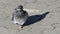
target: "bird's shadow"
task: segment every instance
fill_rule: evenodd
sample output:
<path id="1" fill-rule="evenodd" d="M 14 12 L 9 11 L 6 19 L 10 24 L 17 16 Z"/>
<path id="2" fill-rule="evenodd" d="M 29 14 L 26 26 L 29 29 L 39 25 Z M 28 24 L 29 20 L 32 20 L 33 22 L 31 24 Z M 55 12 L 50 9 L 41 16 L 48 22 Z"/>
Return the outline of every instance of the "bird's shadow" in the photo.
<path id="1" fill-rule="evenodd" d="M 49 15 L 49 12 L 45 12 L 47 13 L 43 13 L 42 15 L 35 15 L 28 17 L 28 18 L 24 24 L 23 23 L 23 27 L 26 26 L 36 23 L 39 21 L 40 21 L 45 18 L 48 13 Z"/>

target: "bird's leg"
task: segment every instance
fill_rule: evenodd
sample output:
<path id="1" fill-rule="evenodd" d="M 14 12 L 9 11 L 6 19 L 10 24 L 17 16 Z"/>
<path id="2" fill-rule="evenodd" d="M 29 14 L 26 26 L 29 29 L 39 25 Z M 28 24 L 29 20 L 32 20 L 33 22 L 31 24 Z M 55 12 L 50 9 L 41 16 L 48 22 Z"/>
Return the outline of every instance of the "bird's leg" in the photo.
<path id="1" fill-rule="evenodd" d="M 18 31 L 22 30 L 21 29 L 21 26 L 19 24 L 18 26 Z"/>
<path id="2" fill-rule="evenodd" d="M 20 28 L 20 26 L 17 22 L 16 25 L 19 32 L 20 30 L 19 26 Z"/>
<path id="3" fill-rule="evenodd" d="M 23 28 L 23 26 L 21 25 L 19 25 L 19 29 L 22 30 Z"/>
<path id="4" fill-rule="evenodd" d="M 19 31 L 23 29 L 23 26 L 17 23 L 16 23 Z"/>

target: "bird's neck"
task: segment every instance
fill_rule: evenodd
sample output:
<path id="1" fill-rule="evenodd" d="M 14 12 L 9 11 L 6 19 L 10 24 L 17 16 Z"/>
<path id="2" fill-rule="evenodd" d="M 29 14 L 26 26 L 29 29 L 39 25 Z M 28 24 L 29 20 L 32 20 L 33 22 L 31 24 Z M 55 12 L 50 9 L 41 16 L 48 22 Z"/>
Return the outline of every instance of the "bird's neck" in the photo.
<path id="1" fill-rule="evenodd" d="M 20 10 L 21 13 L 25 12 L 23 11 L 25 10 Z"/>

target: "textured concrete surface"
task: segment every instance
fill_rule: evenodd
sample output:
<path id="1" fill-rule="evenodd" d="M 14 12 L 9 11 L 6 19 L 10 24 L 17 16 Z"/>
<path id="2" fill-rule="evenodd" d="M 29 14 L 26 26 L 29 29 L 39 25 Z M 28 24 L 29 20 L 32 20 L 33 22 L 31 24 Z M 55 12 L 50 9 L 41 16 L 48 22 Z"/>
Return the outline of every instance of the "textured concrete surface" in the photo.
<path id="1" fill-rule="evenodd" d="M 60 34 L 60 0 L 0 0 L 0 34 Z M 11 21 L 11 17 L 10 17 L 13 11 L 14 11 L 14 7 L 15 8 L 19 5 L 22 4 L 23 5 L 25 10 L 29 13 L 29 16 L 32 16 L 36 15 L 40 15 L 41 19 L 42 17 L 41 16 L 42 14 L 43 18 L 44 19 L 37 20 L 39 21 L 36 20 L 35 20 L 35 18 L 36 17 L 39 19 L 37 16 L 35 16 L 33 20 L 32 18 L 33 21 L 32 21 L 33 24 L 32 24 L 29 25 L 24 27 L 23 30 L 19 31 L 17 29 L 16 25 L 12 23 L 14 22 Z M 44 13 L 47 13 L 45 12 L 49 12 L 47 15 L 43 16 L 44 15 Z M 36 21 L 34 23 L 33 22 L 34 20 Z"/>

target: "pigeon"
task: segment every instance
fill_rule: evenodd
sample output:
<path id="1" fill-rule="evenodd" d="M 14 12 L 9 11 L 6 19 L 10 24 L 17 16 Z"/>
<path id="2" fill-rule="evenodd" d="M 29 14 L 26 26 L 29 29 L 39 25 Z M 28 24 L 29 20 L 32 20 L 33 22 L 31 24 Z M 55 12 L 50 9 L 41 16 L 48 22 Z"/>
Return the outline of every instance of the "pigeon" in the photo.
<path id="1" fill-rule="evenodd" d="M 12 14 L 12 19 L 13 23 L 17 25 L 18 27 L 18 28 L 22 29 L 23 27 L 23 25 L 26 21 L 28 17 L 28 12 L 24 10 L 23 11 L 23 7 L 24 6 L 20 5 L 18 7 L 13 10 L 15 10 Z"/>

